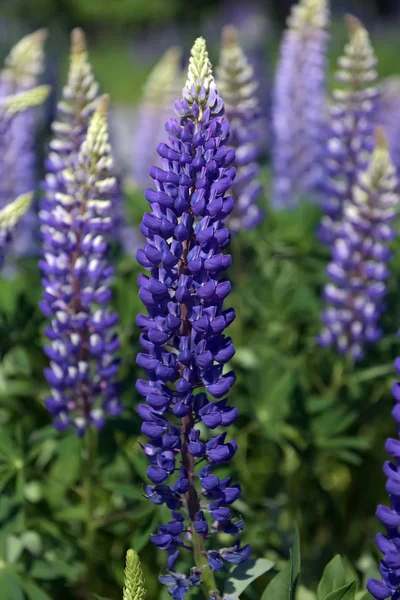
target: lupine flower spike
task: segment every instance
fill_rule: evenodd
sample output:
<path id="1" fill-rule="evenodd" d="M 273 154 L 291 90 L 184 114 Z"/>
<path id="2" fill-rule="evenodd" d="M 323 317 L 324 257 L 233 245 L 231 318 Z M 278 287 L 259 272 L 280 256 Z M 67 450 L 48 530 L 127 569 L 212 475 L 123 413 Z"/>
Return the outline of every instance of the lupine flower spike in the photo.
<path id="1" fill-rule="evenodd" d="M 147 402 L 138 406 L 143 422 L 142 431 L 150 439 L 143 449 L 150 463 L 147 473 L 152 483 L 147 489 L 148 498 L 155 504 L 166 504 L 171 511 L 171 520 L 152 536 L 153 543 L 168 552 L 168 574 L 160 577 L 174 599 L 182 599 L 191 586 L 202 585 L 206 598 L 218 597 L 212 572 L 223 568 L 224 562 L 239 563 L 248 558 L 249 546 L 240 548 L 237 542 L 221 550 L 209 545 L 215 533 L 222 532 L 237 536 L 244 525 L 233 516 L 230 506 L 240 495 L 240 486 L 231 484 L 231 478 L 219 478 L 214 472 L 216 466 L 228 462 L 237 451 L 236 441 L 227 441 L 225 431 L 210 435 L 218 427 L 229 427 L 238 416 L 237 409 L 229 405 L 226 397 L 235 380 L 235 373 L 224 368 L 234 354 L 233 342 L 222 333 L 235 317 L 234 309 L 223 309 L 223 302 L 230 292 L 231 284 L 220 276 L 231 263 L 231 255 L 222 253 L 229 243 L 229 233 L 224 223 L 233 210 L 233 199 L 226 195 L 235 178 L 234 150 L 228 149 L 229 123 L 223 116 L 223 103 L 217 92 L 204 39 L 199 38 L 193 46 L 183 98 L 174 103 L 178 118 L 167 121 L 168 143 L 159 143 L 158 150 L 163 166 L 150 169 L 156 189 L 147 189 L 145 194 L 152 211 L 144 215 L 141 226 L 147 244 L 137 252 L 137 260 L 150 274 L 139 276 L 140 296 L 149 314 L 137 317 L 143 352 L 138 354 L 137 363 L 146 371 L 147 379 L 137 381 L 137 389 Z M 174 568 L 180 549 L 191 552 L 194 564 L 191 573 L 175 573 Z"/>
<path id="2" fill-rule="evenodd" d="M 0 269 L 4 262 L 4 253 L 5 247 L 10 238 L 13 230 L 18 222 L 30 207 L 32 199 L 32 193 L 28 193 L 22 195 L 2 209 L 0 211 Z"/>
<path id="3" fill-rule="evenodd" d="M 26 110 L 20 113 L 9 123 L 5 137 L 2 142 L 3 151 L 1 163 L 0 184 L 0 206 L 4 206 L 17 196 L 37 188 L 35 140 L 37 129 L 37 123 L 38 111 Z M 44 44 L 47 37 L 47 32 L 44 28 L 22 38 L 13 48 L 5 61 L 5 67 L 0 73 L 0 96 L 4 97 L 32 90 L 37 84 L 44 67 Z M 33 235 L 37 217 L 30 210 L 25 218 L 18 234 L 18 242 L 15 246 L 14 253 L 22 255 L 33 249 Z"/>
<path id="4" fill-rule="evenodd" d="M 390 225 L 396 216 L 399 197 L 395 192 L 398 183 L 394 166 L 391 160 L 383 130 L 378 127 L 376 135 L 376 147 L 366 171 L 358 172 L 351 200 L 345 201 L 343 207 L 344 220 L 338 229 L 333 247 L 333 259 L 326 270 L 332 282 L 325 286 L 324 296 L 329 306 L 323 314 L 325 328 L 319 337 L 319 343 L 323 346 L 336 346 L 339 352 L 350 354 L 355 361 L 363 358 L 365 345 L 376 342 L 380 337 L 379 319 L 384 310 L 384 299 L 389 271 L 387 265 L 391 258 L 391 253 L 387 245 L 395 236 L 395 231 Z"/>
<path id="5" fill-rule="evenodd" d="M 263 134 L 261 127 L 261 113 L 257 93 L 258 85 L 255 79 L 253 69 L 238 43 L 236 29 L 230 25 L 224 28 L 222 48 L 217 76 L 218 87 L 224 102 L 225 110 L 225 115 L 230 124 L 230 135 L 229 146 L 235 149 L 236 155 L 235 163 L 237 171 L 231 192 L 235 202 L 235 207 L 228 223 L 231 232 L 237 232 L 242 228 L 254 228 L 261 220 L 264 214 L 256 203 L 262 191 L 262 187 L 257 178 L 260 169 L 258 162 Z"/>
<path id="6" fill-rule="evenodd" d="M 377 61 L 367 32 L 358 19 L 347 16 L 350 40 L 345 47 L 344 54 L 339 60 L 339 69 L 336 75 L 336 80 L 340 85 L 333 93 L 333 102 L 331 107 L 330 134 L 326 162 L 326 175 L 323 186 L 323 208 L 325 215 L 322 221 L 319 233 L 320 240 L 329 245 L 333 243 L 335 236 L 335 227 L 340 225 L 343 214 L 343 203 L 352 199 L 354 186 L 360 172 L 366 168 L 374 145 L 373 134 L 379 91 L 376 85 L 377 75 L 376 65 Z"/>
<path id="7" fill-rule="evenodd" d="M 146 596 L 146 591 L 144 575 L 141 566 L 140 560 L 138 554 L 133 550 L 128 550 L 126 557 L 126 564 L 124 581 L 123 600 L 145 600 Z"/>
<path id="8" fill-rule="evenodd" d="M 138 115 L 136 131 L 134 142 L 133 163 L 133 176 L 136 183 L 142 188 L 146 188 L 150 184 L 149 171 L 150 167 L 158 160 L 156 146 L 160 139 L 166 140 L 165 123 L 170 114 L 170 107 L 179 95 L 183 84 L 183 79 L 180 66 L 181 54 L 181 49 L 177 47 L 170 47 L 151 71 L 144 88 L 142 100 Z"/>
<path id="9" fill-rule="evenodd" d="M 395 165 L 398 175 L 400 172 L 400 76 L 392 76 L 384 79 L 381 85 L 381 93 L 378 102 L 376 121 L 378 124 L 383 126 L 387 134 L 389 147 L 392 159 Z"/>
<path id="10" fill-rule="evenodd" d="M 328 0 L 302 0 L 293 7 L 281 47 L 274 85 L 272 106 L 273 152 L 273 164 L 274 176 L 272 201 L 275 208 L 288 208 L 296 206 L 300 198 L 319 190 L 323 174 L 322 163 L 323 152 L 326 144 L 327 118 L 325 72 L 328 35 L 326 30 L 329 18 Z"/>
<path id="11" fill-rule="evenodd" d="M 44 292 L 41 307 L 45 316 L 52 320 L 45 332 L 51 343 L 44 349 L 51 362 L 45 373 L 52 394 L 46 401 L 46 406 L 54 418 L 54 425 L 61 430 L 73 425 L 80 436 L 90 426 L 103 427 L 107 415 L 118 415 L 121 410 L 115 383 L 118 361 L 115 355 L 119 347 L 119 339 L 112 329 L 119 318 L 106 307 L 112 294 L 109 285 L 114 270 L 107 263 L 108 238 L 112 229 L 113 204 L 111 200 L 116 181 L 111 175 L 113 164 L 107 129 L 107 97 L 103 96 L 90 122 L 88 133 L 73 163 L 57 173 L 57 186 L 47 191 L 45 203 L 40 213 L 43 248 L 43 258 L 40 264 L 43 277 Z"/>

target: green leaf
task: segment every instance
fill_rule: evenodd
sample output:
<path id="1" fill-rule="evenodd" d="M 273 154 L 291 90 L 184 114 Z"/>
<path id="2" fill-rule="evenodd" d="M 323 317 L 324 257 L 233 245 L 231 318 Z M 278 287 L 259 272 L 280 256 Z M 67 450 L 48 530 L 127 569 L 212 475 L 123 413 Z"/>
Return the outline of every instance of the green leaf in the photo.
<path id="1" fill-rule="evenodd" d="M 354 582 L 349 583 L 334 591 L 333 591 L 326 596 L 325 600 L 354 600 L 355 598 L 356 586 L 356 582 L 352 581 Z"/>
<path id="2" fill-rule="evenodd" d="M 328 564 L 325 568 L 322 578 L 318 586 L 317 595 L 318 600 L 326 600 L 328 596 L 332 592 L 341 590 L 344 586 L 348 585 L 355 584 L 354 577 L 354 573 L 340 555 L 336 555 Z M 351 596 L 347 596 L 346 599 L 351 598 Z"/>
<path id="3" fill-rule="evenodd" d="M 300 572 L 300 563 L 301 559 L 300 552 L 300 544 L 298 531 L 296 527 L 295 538 L 289 561 L 281 572 L 276 575 L 273 580 L 269 583 L 260 600 L 293 600 Z"/>
<path id="4" fill-rule="evenodd" d="M 21 580 L 12 570 L 7 568 L 2 568 L 4 569 L 0 569 L 0 580 L 1 600 L 24 600 L 24 596 L 23 592 L 21 588 Z"/>
<path id="5" fill-rule="evenodd" d="M 7 562 L 11 564 L 17 562 L 20 556 L 23 551 L 24 547 L 22 540 L 16 536 L 11 534 L 7 536 L 6 547 L 6 554 Z"/>
<path id="6" fill-rule="evenodd" d="M 275 565 L 272 561 L 262 558 L 256 559 L 258 560 L 251 559 L 242 564 L 238 565 L 231 571 L 224 588 L 224 594 L 232 594 L 238 597 L 253 581 L 271 569 Z"/>
<path id="7" fill-rule="evenodd" d="M 51 600 L 50 596 L 46 593 L 31 580 L 28 580 L 23 582 L 24 591 L 28 597 L 28 600 Z"/>

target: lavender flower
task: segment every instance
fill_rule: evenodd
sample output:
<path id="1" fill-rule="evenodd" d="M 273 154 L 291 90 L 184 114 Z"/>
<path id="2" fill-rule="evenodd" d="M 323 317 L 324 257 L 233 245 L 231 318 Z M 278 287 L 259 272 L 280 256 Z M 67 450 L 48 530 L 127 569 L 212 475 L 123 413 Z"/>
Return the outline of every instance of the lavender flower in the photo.
<path id="1" fill-rule="evenodd" d="M 150 438 L 144 449 L 150 463 L 147 473 L 152 483 L 147 489 L 148 498 L 155 504 L 167 504 L 173 518 L 152 537 L 154 544 L 168 552 L 168 574 L 160 578 L 174 599 L 182 599 L 190 587 L 201 584 L 207 599 L 216 588 L 212 572 L 223 568 L 224 561 L 239 563 L 248 557 L 250 549 L 236 544 L 229 548 L 207 549 L 205 541 L 218 531 L 237 536 L 242 528 L 242 522 L 234 517 L 229 507 L 240 495 L 240 486 L 231 484 L 231 478 L 218 478 L 213 468 L 230 460 L 237 451 L 237 443 L 226 439 L 226 433 L 219 432 L 208 439 L 204 437 L 204 428 L 212 430 L 232 424 L 237 417 L 237 409 L 228 405 L 226 397 L 235 380 L 234 372 L 223 370 L 235 352 L 231 339 L 222 333 L 235 317 L 233 309 L 223 309 L 223 302 L 230 292 L 231 284 L 220 276 L 231 263 L 231 256 L 222 253 L 229 243 L 229 233 L 223 223 L 233 210 L 233 198 L 225 196 L 235 178 L 234 150 L 227 148 L 229 125 L 223 117 L 223 103 L 216 89 L 204 39 L 199 38 L 193 46 L 183 98 L 174 103 L 178 118 L 167 121 L 168 143 L 159 143 L 158 152 L 163 161 L 162 166 L 150 169 L 156 189 L 147 189 L 145 194 L 153 212 L 144 214 L 141 229 L 146 238 L 146 246 L 136 254 L 138 261 L 151 275 L 139 275 L 140 295 L 149 315 L 138 315 L 137 323 L 142 332 L 140 339 L 144 351 L 138 354 L 137 363 L 146 371 L 147 379 L 137 381 L 137 389 L 147 402 L 138 406 L 143 419 L 142 432 Z M 190 576 L 172 571 L 181 549 L 192 551 L 195 563 Z"/>
<path id="2" fill-rule="evenodd" d="M 237 34 L 235 28 L 229 26 L 224 29 L 222 48 L 218 73 L 218 85 L 224 101 L 226 117 L 230 124 L 231 133 L 229 146 L 235 149 L 237 174 L 231 190 L 235 203 L 235 208 L 229 219 L 229 227 L 231 231 L 236 232 L 243 228 L 253 228 L 262 220 L 263 213 L 256 203 L 262 190 L 260 182 L 256 180 L 260 169 L 257 162 L 260 152 L 262 130 L 261 125 L 261 111 L 256 93 L 258 85 L 255 79 L 253 70 L 237 41 Z"/>
<path id="3" fill-rule="evenodd" d="M 44 349 L 51 362 L 45 373 L 52 395 L 46 399 L 46 406 L 54 418 L 54 425 L 61 430 L 73 425 L 79 435 L 83 435 L 89 424 L 99 428 L 105 424 L 105 415 L 118 415 L 121 410 L 115 382 L 118 361 L 115 355 L 119 347 L 119 340 L 113 329 L 119 317 L 106 308 L 111 296 L 109 285 L 114 270 L 107 263 L 107 238 L 113 227 L 113 204 L 111 200 L 116 184 L 115 178 L 111 176 L 113 165 L 108 137 L 106 116 L 107 98 L 103 96 L 90 122 L 88 132 L 72 165 L 67 159 L 64 169 L 59 168 L 56 175 L 47 179 L 48 189 L 40 214 L 43 245 L 43 258 L 40 263 L 43 279 L 44 292 L 41 307 L 45 316 L 52 320 L 45 332 L 51 344 Z M 56 166 L 61 157 L 57 153 Z"/>
<path id="4" fill-rule="evenodd" d="M 330 137 L 327 147 L 326 175 L 323 187 L 324 197 L 322 205 L 325 214 L 319 232 L 320 240 L 329 245 L 334 241 L 336 228 L 341 226 L 340 222 L 343 217 L 343 203 L 352 200 L 354 188 L 357 181 L 358 174 L 366 169 L 373 146 L 373 136 L 374 120 L 379 91 L 375 84 L 377 77 L 376 65 L 377 61 L 366 30 L 355 17 L 348 16 L 350 40 L 346 46 L 343 55 L 339 60 L 339 69 L 335 78 L 342 86 L 333 92 L 333 103 L 331 108 Z"/>
<path id="5" fill-rule="evenodd" d="M 142 101 L 138 112 L 136 132 L 134 142 L 133 165 L 133 174 L 135 182 L 145 189 L 149 183 L 149 168 L 159 159 L 155 150 L 156 145 L 161 138 L 166 139 L 164 125 L 169 116 L 170 107 L 178 95 L 182 86 L 181 81 L 182 77 L 180 68 L 181 52 L 180 48 L 170 47 L 164 54 L 151 72 L 144 87 Z"/>
<path id="6" fill-rule="evenodd" d="M 376 122 L 384 127 L 388 139 L 388 143 L 391 157 L 398 173 L 400 172 L 400 77 L 395 76 L 384 79 L 381 86 L 381 93 L 378 102 L 376 114 Z"/>
<path id="7" fill-rule="evenodd" d="M 9 124 L 5 139 L 3 140 L 0 173 L 0 206 L 4 206 L 18 195 L 37 188 L 35 140 L 37 127 L 37 110 L 29 109 L 17 115 Z M 33 89 L 37 84 L 44 67 L 44 44 L 47 37 L 47 32 L 44 28 L 22 38 L 12 49 L 5 61 L 5 68 L 0 73 L 0 96 L 4 97 Z M 22 221 L 14 251 L 19 255 L 25 254 L 32 249 L 33 235 L 36 218 L 33 211 L 28 211 Z"/>
<path id="8" fill-rule="evenodd" d="M 328 22 L 328 0 L 301 0 L 293 8 L 283 40 L 275 79 L 272 104 L 273 153 L 273 166 L 274 174 L 272 203 L 277 208 L 287 208 L 294 207 L 302 196 L 314 192 L 318 189 L 322 179 L 322 159 L 326 138 L 326 84 L 325 79 L 326 51 L 328 36 L 326 29 Z"/>
<path id="9" fill-rule="evenodd" d="M 32 200 L 32 193 L 28 193 L 22 195 L 2 209 L 0 211 L 0 269 L 3 265 L 4 261 L 4 255 L 5 247 L 9 241 L 12 233 L 16 225 L 29 208 Z"/>
<path id="10" fill-rule="evenodd" d="M 348 353 L 357 361 L 363 357 L 365 344 L 376 342 L 382 334 L 378 322 L 384 308 L 385 284 L 389 274 L 387 264 L 391 258 L 391 253 L 388 248 L 388 242 L 395 237 L 395 230 L 389 225 L 397 213 L 399 198 L 395 191 L 397 184 L 395 171 L 382 130 L 377 128 L 377 145 L 366 171 L 358 173 L 357 182 L 354 186 L 352 200 L 346 200 L 343 206 L 344 219 L 337 231 L 337 235 L 332 249 L 333 259 L 326 270 L 332 282 L 325 286 L 324 295 L 329 306 L 323 314 L 325 328 L 319 337 L 319 343 L 323 346 L 336 346 L 340 353 Z"/>

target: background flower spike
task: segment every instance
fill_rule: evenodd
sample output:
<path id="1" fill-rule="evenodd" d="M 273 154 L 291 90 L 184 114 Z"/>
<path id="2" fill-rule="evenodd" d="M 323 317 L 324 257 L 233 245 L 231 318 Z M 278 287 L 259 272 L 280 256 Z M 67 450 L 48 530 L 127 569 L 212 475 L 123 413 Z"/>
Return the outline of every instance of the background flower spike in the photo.
<path id="1" fill-rule="evenodd" d="M 180 47 L 170 47 L 156 64 L 150 73 L 144 87 L 135 128 L 132 171 L 134 180 L 138 185 L 144 188 L 150 183 L 149 169 L 160 160 L 156 151 L 157 144 L 161 141 L 166 141 L 165 123 L 169 116 L 171 107 L 176 99 L 180 95 L 184 82 L 180 64 L 182 51 Z"/>
<path id="2" fill-rule="evenodd" d="M 264 133 L 259 101 L 257 96 L 258 84 L 254 75 L 254 71 L 239 44 L 237 31 L 233 26 L 229 25 L 223 29 L 222 42 L 219 65 L 217 71 L 217 85 L 223 99 L 225 108 L 225 114 L 230 124 L 229 147 L 234 149 L 236 154 L 236 160 L 235 164 L 237 172 L 231 191 L 235 202 L 235 207 L 228 221 L 228 225 L 231 232 L 239 232 L 241 228 L 248 229 L 256 226 L 263 219 L 263 212 L 257 204 L 263 187 L 257 179 L 260 169 L 258 162 Z"/>
<path id="3" fill-rule="evenodd" d="M 323 346 L 335 346 L 341 354 L 349 354 L 355 361 L 363 358 L 366 345 L 376 342 L 383 335 L 378 324 L 385 307 L 386 283 L 390 274 L 387 266 L 392 255 L 389 249 L 389 243 L 396 235 L 395 229 L 390 225 L 397 215 L 400 198 L 396 191 L 398 183 L 395 168 L 391 160 L 383 128 L 378 127 L 375 132 L 375 147 L 367 169 L 358 173 L 351 200 L 346 200 L 343 205 L 343 220 L 337 229 L 335 241 L 332 248 L 333 257 L 327 268 L 327 273 L 332 281 L 324 287 L 324 296 L 328 306 L 322 317 L 325 327 L 317 340 Z"/>
<path id="4" fill-rule="evenodd" d="M 42 313 L 52 321 L 46 331 L 50 344 L 44 348 L 51 365 L 44 371 L 52 393 L 46 400 L 46 407 L 52 415 L 55 427 L 62 430 L 71 426 L 82 436 L 90 426 L 98 429 L 104 426 L 107 416 L 117 416 L 122 410 L 116 382 L 119 361 L 117 355 L 120 343 L 114 329 L 118 317 L 108 306 L 111 295 L 110 284 L 114 272 L 108 261 L 109 242 L 113 227 L 113 196 L 117 182 L 112 174 L 113 163 L 107 125 L 108 96 L 104 95 L 99 100 L 81 147 L 73 162 L 66 161 L 66 166 L 58 171 L 57 185 L 48 194 L 40 212 L 43 255 L 40 265 L 43 276 L 44 291 L 41 305 Z"/>
<path id="5" fill-rule="evenodd" d="M 300 0 L 292 9 L 281 46 L 274 84 L 272 102 L 273 162 L 272 203 L 276 209 L 296 207 L 300 199 L 312 196 L 318 197 L 323 176 L 323 160 L 327 131 L 326 74 L 326 55 L 328 39 L 329 5 L 327 0 Z"/>

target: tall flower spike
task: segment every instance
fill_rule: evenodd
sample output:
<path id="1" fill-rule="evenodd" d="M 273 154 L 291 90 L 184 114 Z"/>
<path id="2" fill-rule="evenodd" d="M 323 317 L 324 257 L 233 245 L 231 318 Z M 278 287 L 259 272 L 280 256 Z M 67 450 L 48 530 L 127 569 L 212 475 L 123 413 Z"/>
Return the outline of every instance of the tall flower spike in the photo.
<path id="1" fill-rule="evenodd" d="M 35 148 L 39 111 L 29 109 L 16 116 L 8 126 L 8 130 L 2 142 L 3 151 L 1 160 L 0 175 L 0 206 L 4 206 L 18 195 L 37 189 L 37 154 Z M 0 73 L 0 94 L 2 98 L 25 92 L 29 93 L 35 88 L 44 69 L 44 46 L 47 36 L 46 29 L 41 29 L 24 37 L 14 46 L 5 61 L 5 67 Z M 14 255 L 24 255 L 33 250 L 34 246 L 33 241 L 37 223 L 37 214 L 32 210 L 24 218 L 18 232 L 18 241 L 13 250 Z"/>
<path id="2" fill-rule="evenodd" d="M 4 262 L 4 253 L 5 247 L 10 238 L 13 230 L 18 222 L 30 207 L 32 199 L 32 193 L 28 193 L 22 195 L 2 209 L 0 211 L 0 269 Z"/>
<path id="3" fill-rule="evenodd" d="M 133 163 L 133 175 L 136 182 L 144 189 L 149 183 L 149 168 L 157 161 L 158 157 L 155 148 L 160 139 L 164 137 L 166 142 L 165 123 L 169 116 L 171 106 L 179 94 L 182 87 L 180 63 L 181 55 L 181 48 L 171 47 L 164 54 L 152 70 L 144 87 L 142 100 L 138 115 L 134 144 Z"/>
<path id="4" fill-rule="evenodd" d="M 379 98 L 376 118 L 376 122 L 384 127 L 388 140 L 391 157 L 396 167 L 397 173 L 400 173 L 400 76 L 392 76 L 383 80 L 381 86 L 381 93 Z"/>
<path id="5" fill-rule="evenodd" d="M 273 169 L 274 173 L 272 203 L 277 208 L 290 208 L 296 206 L 300 198 L 319 189 L 323 175 L 322 158 L 326 141 L 327 118 L 325 73 L 326 69 L 326 52 L 328 39 L 327 28 L 329 15 L 328 0 L 301 0 L 293 8 L 287 23 L 288 27 L 282 41 L 274 85 L 272 104 L 273 152 Z"/>
<path id="6" fill-rule="evenodd" d="M 90 122 L 89 130 L 73 163 L 57 174 L 64 191 L 48 192 L 40 214 L 43 255 L 40 265 L 43 277 L 44 292 L 41 304 L 42 311 L 51 321 L 45 332 L 51 343 L 44 349 L 50 360 L 50 367 L 44 370 L 52 395 L 46 399 L 46 406 L 54 418 L 54 425 L 61 430 L 73 425 L 79 435 L 83 435 L 89 424 L 99 428 L 104 425 L 106 415 L 118 415 L 121 410 L 115 382 L 118 361 L 115 355 L 119 347 L 119 340 L 113 329 L 119 317 L 106 306 L 111 298 L 110 281 L 114 270 L 107 264 L 108 238 L 112 229 L 113 203 L 111 199 L 115 188 L 115 178 L 111 175 L 113 164 L 107 129 L 107 97 L 103 95 Z"/>
<path id="7" fill-rule="evenodd" d="M 123 600 L 145 600 L 146 596 L 146 591 L 144 575 L 141 566 L 140 560 L 138 554 L 133 550 L 128 550 L 126 557 L 126 564 L 124 581 Z"/>
<path id="8" fill-rule="evenodd" d="M 377 74 L 376 66 L 377 61 L 366 30 L 355 17 L 347 16 L 350 40 L 345 47 L 343 56 L 340 57 L 336 79 L 341 86 L 334 90 L 330 124 L 330 138 L 327 145 L 326 174 L 323 186 L 323 208 L 325 215 L 322 221 L 319 233 L 320 240 L 329 245 L 333 243 L 335 236 L 335 228 L 340 226 L 340 222 L 343 216 L 343 203 L 352 200 L 354 186 L 357 180 L 358 174 L 366 168 L 374 145 L 373 134 L 379 91 L 376 86 Z"/>
<path id="9" fill-rule="evenodd" d="M 357 361 L 363 357 L 365 345 L 375 342 L 381 335 L 379 319 L 384 310 L 384 298 L 386 291 L 386 282 L 389 276 L 387 265 L 392 256 L 387 244 L 395 237 L 395 230 L 389 225 L 396 216 L 400 198 L 395 192 L 398 183 L 382 128 L 378 128 L 376 135 L 376 147 L 366 171 L 358 172 L 352 199 L 345 201 L 343 207 L 344 219 L 337 231 L 336 238 L 332 249 L 333 259 L 326 271 L 332 282 L 325 286 L 324 295 L 329 306 L 323 314 L 325 328 L 319 337 L 319 343 L 323 346 L 336 346 L 340 353 L 348 353 Z"/>
<path id="10" fill-rule="evenodd" d="M 230 124 L 231 133 L 229 146 L 235 149 L 237 174 L 232 187 L 232 193 L 235 203 L 235 208 L 229 220 L 229 227 L 231 231 L 236 232 L 243 228 L 253 228 L 261 221 L 263 214 L 256 202 L 262 191 L 262 187 L 257 178 L 260 169 L 257 162 L 260 152 L 262 134 L 260 117 L 261 113 L 257 93 L 258 85 L 255 79 L 253 69 L 238 43 L 236 29 L 231 26 L 226 26 L 223 32 L 223 40 L 219 68 L 217 72 L 217 81 L 225 106 L 225 114 Z"/>
<path id="11" fill-rule="evenodd" d="M 147 487 L 148 498 L 155 504 L 166 504 L 171 511 L 171 520 L 152 536 L 154 544 L 168 552 L 168 573 L 160 578 L 174 599 L 182 599 L 191 586 L 202 585 L 207 599 L 216 588 L 212 571 L 222 569 L 224 561 L 239 563 L 248 557 L 250 549 L 234 543 L 230 548 L 208 549 L 205 542 L 219 531 L 237 536 L 242 528 L 242 522 L 234 517 L 229 507 L 239 496 L 241 487 L 232 484 L 230 478 L 219 478 L 214 472 L 215 466 L 229 461 L 237 450 L 236 442 L 226 440 L 226 433 L 204 437 L 200 432 L 228 426 L 237 418 L 237 409 L 229 405 L 226 396 L 235 380 L 234 372 L 223 369 L 234 354 L 233 342 L 222 332 L 236 318 L 233 309 L 223 309 L 223 302 L 230 292 L 231 284 L 220 276 L 231 263 L 231 256 L 222 252 L 229 245 L 229 233 L 223 223 L 233 210 L 233 198 L 225 196 L 235 178 L 234 150 L 228 149 L 229 125 L 223 114 L 223 103 L 216 89 L 204 40 L 199 38 L 193 47 L 187 83 L 183 91 L 183 98 L 174 104 L 179 119 L 170 119 L 165 126 L 169 136 L 168 144 L 160 143 L 157 151 L 163 160 L 161 168 L 151 168 L 156 190 L 147 189 L 145 194 L 152 211 L 144 215 L 140 228 L 146 239 L 145 247 L 137 252 L 138 262 L 149 272 L 149 276 L 139 275 L 140 297 L 149 313 L 137 318 L 143 352 L 138 354 L 137 363 L 146 371 L 147 379 L 137 381 L 137 390 L 147 401 L 137 409 L 143 420 L 142 431 L 150 440 L 143 448 L 150 464 L 147 472 L 152 484 Z M 194 565 L 190 574 L 175 573 L 173 569 L 181 548 L 193 553 Z"/>
<path id="12" fill-rule="evenodd" d="M 400 573 L 399 569 L 400 553 L 400 440 L 398 439 L 388 438 L 385 445 L 386 450 L 393 462 L 386 461 L 383 468 L 384 473 L 387 478 L 386 489 L 389 494 L 391 507 L 379 505 L 376 512 L 377 517 L 385 527 L 388 535 L 376 534 L 376 544 L 383 557 L 380 562 L 381 581 L 374 579 L 369 579 L 367 583 L 367 589 L 376 600 L 382 600 L 389 598 L 396 600 L 400 597 Z M 392 411 L 392 415 L 396 424 L 398 437 L 400 433 L 400 382 L 396 381 L 392 388 L 392 394 L 395 401 L 395 406 Z M 395 369 L 398 377 L 400 374 L 400 356 L 395 361 Z"/>

